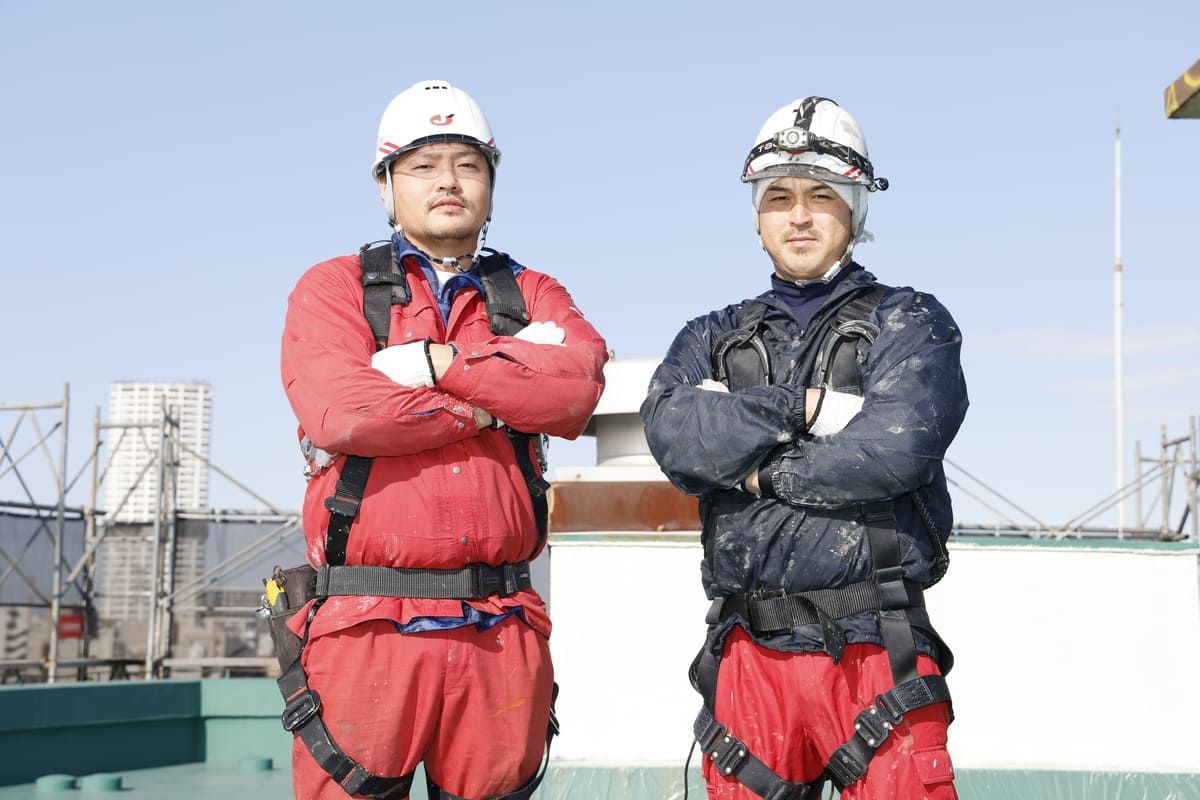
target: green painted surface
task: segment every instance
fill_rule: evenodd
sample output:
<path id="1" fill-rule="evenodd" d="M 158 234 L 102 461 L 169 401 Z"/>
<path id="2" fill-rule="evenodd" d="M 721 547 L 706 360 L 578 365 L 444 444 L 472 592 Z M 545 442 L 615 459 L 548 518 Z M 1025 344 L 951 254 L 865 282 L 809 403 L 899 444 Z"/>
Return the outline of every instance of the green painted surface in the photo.
<path id="1" fill-rule="evenodd" d="M 254 756 L 270 758 L 277 764 L 290 764 L 292 736 L 279 723 L 283 702 L 274 679 L 247 678 L 228 680 L 215 679 L 200 681 L 201 712 L 203 727 L 203 761 L 236 763 L 244 757 Z"/>
<path id="2" fill-rule="evenodd" d="M 1176 542 L 1144 540 L 1120 540 L 1108 538 L 1066 538 L 1060 539 L 1055 537 L 1035 538 L 1012 536 L 954 536 L 949 540 L 952 545 L 985 548 L 995 547 L 1010 548 L 1074 549 L 1092 550 L 1160 552 L 1164 553 L 1189 552 L 1200 555 L 1200 546 L 1197 542 L 1183 541 Z"/>
<path id="3" fill-rule="evenodd" d="M 152 720 L 193 719 L 200 715 L 200 699 L 195 681 L 120 681 L 103 683 L 63 684 L 31 684 L 0 687 L 0 735 L 16 731 L 27 731 L 31 729 L 114 724 Z"/>
<path id="4" fill-rule="evenodd" d="M 960 771 L 956 784 L 961 800 L 1185 800 L 1200 800 L 1200 774 L 1109 773 L 966 770 Z M 291 800 L 292 794 L 288 765 L 276 763 L 270 772 L 243 772 L 236 763 L 195 763 L 162 768 L 120 772 L 121 796 L 127 800 L 158 798 L 187 798 L 191 800 Z M 683 796 L 683 766 L 591 766 L 579 764 L 553 764 L 535 800 L 681 800 Z M 81 800 L 88 796 L 77 790 L 40 792 L 31 784 L 0 788 L 0 800 Z M 698 767 L 692 766 L 688 782 L 689 797 L 700 800 L 706 796 Z M 428 800 L 420 772 L 410 800 Z"/>
<path id="5" fill-rule="evenodd" d="M 88 776 L 115 775 L 122 781 L 120 795 L 129 799 L 178 797 L 193 800 L 287 800 L 292 797 L 290 774 L 291 738 L 278 723 L 281 700 L 270 678 L 0 687 L 0 746 L 7 757 L 0 759 L 0 800 L 82 800 L 82 790 L 36 791 L 36 781 L 47 776 L 74 776 L 82 786 Z M 962 800 L 1200 800 L 1200 772 L 1181 774 L 1004 770 L 960 770 L 956 783 Z M 555 762 L 536 796 L 540 800 L 680 800 L 683 796 L 683 766 L 621 766 Z M 692 766 L 688 782 L 689 797 L 701 800 L 705 795 L 698 766 Z M 411 800 L 427 800 L 422 773 L 418 773 Z M 247 769 L 247 765 L 261 767 L 269 758 L 270 770 Z"/>
<path id="6" fill-rule="evenodd" d="M 164 766 L 198 760 L 202 757 L 199 696 L 196 684 L 157 681 L 13 686 L 0 689 L 0 751 L 6 755 L 0 762 L 0 785 L 31 782 L 46 774 L 59 773 L 79 775 L 94 772 Z"/>

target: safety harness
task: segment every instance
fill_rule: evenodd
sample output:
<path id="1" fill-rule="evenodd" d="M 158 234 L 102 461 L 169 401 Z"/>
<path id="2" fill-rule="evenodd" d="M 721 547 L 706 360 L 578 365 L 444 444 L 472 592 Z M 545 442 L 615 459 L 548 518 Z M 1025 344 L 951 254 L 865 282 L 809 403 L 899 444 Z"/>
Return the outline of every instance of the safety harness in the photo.
<path id="1" fill-rule="evenodd" d="M 345 566 L 348 538 L 363 498 L 373 459 L 347 454 L 334 494 L 324 501 L 330 515 L 326 538 L 326 564 L 314 570 L 306 565 L 287 571 L 277 569 L 272 579 L 286 610 L 294 611 L 313 598 L 302 637 L 291 647 L 276 647 L 284 670 L 277 682 L 285 700 L 282 725 L 301 739 L 315 760 L 349 794 L 380 799 L 408 796 L 414 776 L 386 777 L 374 775 L 340 749 L 322 720 L 320 696 L 310 688 L 299 657 L 318 609 L 329 596 L 373 596 L 475 600 L 496 596 L 508 596 L 532 587 L 529 561 L 497 565 L 474 563 L 457 570 L 393 568 L 376 566 Z M 379 351 L 387 346 L 392 306 L 409 304 L 411 297 L 406 276 L 390 241 L 385 244 L 369 243 L 360 249 L 365 315 Z M 476 263 L 493 334 L 512 335 L 529 323 L 527 309 L 506 254 L 486 248 Z M 531 497 L 539 537 L 530 559 L 543 547 L 547 532 L 547 505 L 543 436 L 506 429 Z M 551 740 L 560 730 L 554 708 L 558 687 L 553 686 L 544 762 L 531 779 L 513 792 L 487 800 L 528 800 L 545 775 Z M 427 777 L 430 800 L 466 800 L 439 788 Z M 284 626 L 272 614 L 272 633 Z"/>
<path id="2" fill-rule="evenodd" d="M 837 620 L 866 612 L 877 613 L 895 685 L 854 718 L 854 735 L 834 752 L 821 776 L 813 781 L 792 783 L 779 776 L 713 717 L 721 644 L 704 646 L 691 666 L 690 679 L 705 702 L 694 724 L 695 740 L 720 773 L 732 777 L 766 800 L 818 800 L 827 779 L 841 791 L 866 776 L 871 759 L 908 711 L 951 699 L 944 677 L 918 675 L 914 626 L 937 645 L 942 674 L 949 673 L 954 657 L 932 629 L 911 619 L 910 610 L 924 608 L 923 586 L 904 578 L 893 501 L 866 504 L 860 508 L 872 557 L 873 575 L 869 580 L 842 587 L 789 594 L 780 587 L 715 598 L 705 619 L 713 627 L 736 615 L 756 638 L 789 632 L 798 625 L 820 624 L 825 650 L 838 664 L 847 645 Z M 871 345 L 880 330 L 869 320 L 888 287 L 874 283 L 839 307 L 817 353 L 812 384 L 842 390 L 861 386 L 857 362 L 857 339 Z M 713 348 L 714 373 L 733 389 L 772 382 L 771 364 L 760 331 L 765 308 L 758 304 L 741 327 L 719 340 Z M 936 530 L 917 493 L 912 495 L 935 544 L 935 567 L 929 586 L 941 578 L 949 561 L 944 541 Z"/>

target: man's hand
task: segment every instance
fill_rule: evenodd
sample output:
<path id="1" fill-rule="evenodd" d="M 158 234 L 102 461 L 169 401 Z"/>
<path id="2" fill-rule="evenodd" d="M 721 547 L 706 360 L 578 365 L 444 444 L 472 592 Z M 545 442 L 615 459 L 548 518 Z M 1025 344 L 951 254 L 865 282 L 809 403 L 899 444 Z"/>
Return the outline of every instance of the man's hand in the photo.
<path id="1" fill-rule="evenodd" d="M 710 379 L 704 379 L 697 386 L 699 389 L 721 393 L 728 393 L 729 391 L 728 387 L 723 383 Z"/>
<path id="2" fill-rule="evenodd" d="M 513 336 L 515 338 L 537 344 L 554 345 L 564 345 L 565 332 L 552 321 L 532 322 Z"/>
<path id="3" fill-rule="evenodd" d="M 378 351 L 371 357 L 371 366 L 384 374 L 395 383 L 413 388 L 420 387 L 433 387 L 434 381 L 427 341 L 415 341 L 409 343 L 388 347 Z"/>
<path id="4" fill-rule="evenodd" d="M 474 417 L 478 430 L 493 427 L 494 419 L 492 415 L 487 411 L 478 407 L 474 407 Z"/>

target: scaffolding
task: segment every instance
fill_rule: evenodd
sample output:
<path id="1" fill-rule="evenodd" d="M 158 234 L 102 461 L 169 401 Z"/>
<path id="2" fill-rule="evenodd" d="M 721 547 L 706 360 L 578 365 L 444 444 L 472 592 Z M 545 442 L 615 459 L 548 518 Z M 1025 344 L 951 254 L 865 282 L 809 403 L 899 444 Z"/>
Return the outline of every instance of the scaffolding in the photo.
<path id="1" fill-rule="evenodd" d="M 948 483 L 998 516 L 1003 522 L 985 525 L 957 523 L 954 532 L 959 535 L 1010 535 L 1059 539 L 1088 537 L 1169 541 L 1191 540 L 1200 543 L 1200 527 L 1197 512 L 1198 486 L 1200 482 L 1197 418 L 1193 415 L 1189 420 L 1189 432 L 1184 436 L 1169 437 L 1165 425 L 1161 427 L 1158 458 L 1143 456 L 1140 441 L 1135 448 L 1136 473 L 1133 479 L 1063 524 L 1048 524 L 1000 493 L 996 492 L 961 466 L 946 458 L 946 462 L 964 481 L 948 475 Z M 1106 527 L 1095 524 L 1097 518 L 1117 507 L 1130 498 L 1134 498 L 1136 522 L 1133 526 Z M 993 496 L 995 502 L 985 499 L 984 494 Z M 972 488 L 967 481 L 979 487 Z"/>
<path id="2" fill-rule="evenodd" d="M 182 441 L 176 411 L 164 404 L 155 423 L 105 423 L 96 409 L 91 452 L 74 480 L 67 477 L 69 386 L 65 386 L 61 402 L 0 405 L 0 422 L 15 415 L 15 422 L 0 440 L 0 475 L 21 487 L 24 501 L 0 501 L 0 516 L 30 524 L 34 530 L 23 543 L 16 537 L 0 536 L 0 606 L 17 606 L 47 613 L 48 632 L 44 655 L 9 658 L 0 652 L 0 681 L 35 679 L 52 683 L 73 675 L 75 680 L 128 677 L 137 672 L 149 680 L 177 672 L 264 674 L 278 668 L 273 656 L 223 656 L 176 654 L 179 615 L 229 613 L 252 625 L 254 608 L 246 603 L 245 593 L 215 589 L 221 580 L 290 547 L 295 550 L 301 527 L 298 512 L 278 508 Z M 120 655 L 95 656 L 88 651 L 97 629 L 97 599 L 104 599 L 96 584 L 97 562 L 106 547 L 121 538 L 146 547 L 150 586 L 144 591 L 130 593 L 145 609 L 144 653 L 136 658 Z M 226 479 L 260 505 L 255 510 L 179 508 L 177 501 L 178 472 L 183 454 L 202 460 L 206 469 Z M 187 580 L 177 580 L 180 532 L 212 525 L 254 529 L 260 536 Z M 148 456 L 115 508 L 99 510 L 99 495 L 116 452 L 129 437 L 139 438 Z M 116 520 L 123 506 L 147 476 L 152 476 L 158 490 L 153 519 L 143 527 Z M 68 507 L 66 497 L 86 471 L 91 476 L 87 506 Z M 34 455 L 44 454 L 50 475 L 39 482 L 28 474 Z M 73 658 L 64 658 L 60 648 L 65 635 L 81 640 Z M 49 541 L 52 554 L 39 562 L 34 543 Z M 18 600 L 5 599 L 3 588 L 16 583 L 23 587 Z M 68 525 L 73 522 L 82 532 L 75 539 L 67 536 Z M 39 487 L 54 499 L 39 498 Z M 69 595 L 77 602 L 64 603 Z M 72 629 L 63 631 L 64 620 Z"/>

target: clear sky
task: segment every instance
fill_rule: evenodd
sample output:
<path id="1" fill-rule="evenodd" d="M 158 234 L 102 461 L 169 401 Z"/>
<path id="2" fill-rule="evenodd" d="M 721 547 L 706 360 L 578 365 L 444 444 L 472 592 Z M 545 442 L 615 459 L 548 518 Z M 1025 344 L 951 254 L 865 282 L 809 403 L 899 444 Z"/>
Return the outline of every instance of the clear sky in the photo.
<path id="1" fill-rule="evenodd" d="M 1200 177 L 1200 120 L 1167 120 L 1163 89 L 1200 57 L 1200 9 L 1178 2 L 769 4 L 681 2 L 550 3 L 78 2 L 0 0 L 0 308 L 0 404 L 54 402 L 71 385 L 70 473 L 81 469 L 91 444 L 93 417 L 113 380 L 205 380 L 214 386 L 212 461 L 281 508 L 298 508 L 303 488 L 294 422 L 279 381 L 278 346 L 287 293 L 304 268 L 389 234 L 369 169 L 379 117 L 390 98 L 419 79 L 446 79 L 472 93 L 487 113 L 503 154 L 489 243 L 562 280 L 620 358 L 660 357 L 685 320 L 766 289 L 771 268 L 756 240 L 740 166 L 761 124 L 777 107 L 808 94 L 832 97 L 857 116 L 888 191 L 872 195 L 868 226 L 878 237 L 855 254 L 881 281 L 930 291 L 949 307 L 962 328 L 971 408 L 950 460 L 1048 523 L 1064 523 L 1113 491 L 1116 478 L 1113 343 L 1114 129 L 1122 127 L 1124 197 L 1126 471 L 1132 478 L 1134 445 L 1157 457 L 1160 429 L 1179 437 L 1200 408 L 1197 256 L 1190 237 Z M 588 466 L 594 457 L 590 444 L 553 444 L 553 466 Z M 993 523 L 999 515 L 956 489 L 960 520 Z M 258 505 L 215 475 L 211 501 L 232 508 Z M 9 474 L 0 498 L 23 499 Z M 86 503 L 85 479 L 69 499 Z"/>

